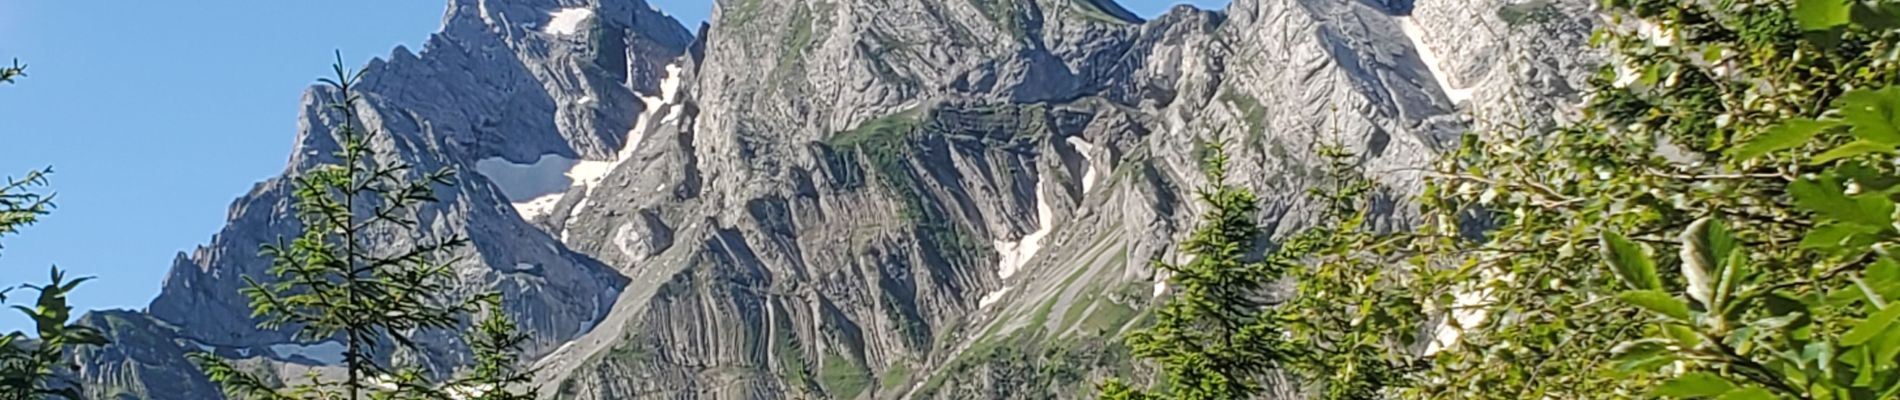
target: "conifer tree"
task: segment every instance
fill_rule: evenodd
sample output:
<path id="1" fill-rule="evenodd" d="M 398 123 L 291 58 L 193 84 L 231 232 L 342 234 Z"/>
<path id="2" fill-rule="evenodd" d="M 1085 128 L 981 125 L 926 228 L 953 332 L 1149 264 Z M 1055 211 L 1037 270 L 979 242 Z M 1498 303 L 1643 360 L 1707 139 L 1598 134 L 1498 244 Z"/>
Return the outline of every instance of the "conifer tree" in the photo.
<path id="1" fill-rule="evenodd" d="M 1129 335 L 1128 341 L 1135 356 L 1158 360 L 1165 375 L 1166 392 L 1144 391 L 1119 381 L 1109 381 L 1103 389 L 1105 399 L 1231 399 L 1252 398 L 1267 389 L 1261 383 L 1283 358 L 1282 335 L 1266 310 L 1265 296 L 1269 285 L 1285 271 L 1274 263 L 1246 259 L 1262 232 L 1253 219 L 1259 205 L 1253 192 L 1226 183 L 1228 157 L 1222 146 L 1215 144 L 1207 166 L 1208 187 L 1198 190 L 1198 196 L 1207 207 L 1200 226 L 1181 246 L 1181 251 L 1190 260 L 1180 264 L 1157 262 L 1156 267 L 1171 273 L 1168 279 L 1172 296 L 1158 309 L 1155 326 Z"/>
<path id="2" fill-rule="evenodd" d="M 53 171 L 49 168 L 29 172 L 22 178 L 9 178 L 4 186 L 0 186 L 0 236 L 16 234 L 20 228 L 36 223 L 40 217 L 49 213 L 53 207 L 52 196 L 45 195 L 32 191 L 33 188 L 43 186 L 47 183 L 47 177 Z M 0 249 L 4 249 L 4 245 L 0 245 Z"/>
<path id="3" fill-rule="evenodd" d="M 297 238 L 264 246 L 262 253 L 274 259 L 269 283 L 248 278 L 244 294 L 250 298 L 254 315 L 264 329 L 291 329 L 297 339 L 309 341 L 342 340 L 345 377 L 340 383 L 315 380 L 288 388 L 275 388 L 213 355 L 201 353 L 192 355 L 209 377 L 234 395 L 256 399 L 310 398 L 343 399 L 428 397 L 439 395 L 442 387 L 430 384 L 418 368 L 395 369 L 381 363 L 378 351 L 392 344 L 414 349 L 409 334 L 419 330 L 453 328 L 491 297 L 447 299 L 453 274 L 450 252 L 468 242 L 461 236 L 425 238 L 414 215 L 419 206 L 435 201 L 434 186 L 452 184 L 453 172 L 447 169 L 417 173 L 413 166 L 380 154 L 371 144 L 380 132 L 359 126 L 357 83 L 363 72 L 346 70 L 338 54 L 334 79 L 322 79 L 332 97 L 326 108 L 338 122 L 331 132 L 338 146 L 334 163 L 316 166 L 294 177 L 297 216 L 303 229 Z M 417 244 L 405 246 L 379 241 L 370 234 L 389 230 L 411 231 Z"/>
<path id="4" fill-rule="evenodd" d="M 469 376 L 447 390 L 461 399 L 472 400 L 533 400 L 534 389 L 532 385 L 533 371 L 520 368 L 520 351 L 529 339 L 527 335 L 519 332 L 515 322 L 497 309 L 490 309 L 485 317 L 468 336 L 467 340 L 475 356 L 475 364 Z"/>
<path id="5" fill-rule="evenodd" d="M 25 285 L 0 291 L 0 302 L 4 302 L 13 289 L 24 288 L 36 291 L 38 295 L 34 307 L 12 306 L 34 323 L 34 337 L 16 330 L 0 337 L 0 400 L 33 400 L 54 398 L 77 399 L 81 397 L 76 383 L 59 378 L 59 374 L 72 368 L 68 355 L 70 350 L 79 346 L 97 346 L 106 344 L 106 339 L 95 329 L 70 323 L 73 309 L 66 298 L 78 285 L 92 278 L 79 278 L 67 282 L 64 272 L 53 266 L 50 275 L 50 282 L 43 285 Z M 0 237 L 17 234 L 20 228 L 34 224 L 54 207 L 52 196 L 39 193 L 32 189 L 46 185 L 52 168 L 30 171 L 22 178 L 8 178 L 0 188 Z M 0 83 L 12 83 L 15 77 L 24 76 L 24 67 L 15 61 L 13 66 L 0 68 Z"/>

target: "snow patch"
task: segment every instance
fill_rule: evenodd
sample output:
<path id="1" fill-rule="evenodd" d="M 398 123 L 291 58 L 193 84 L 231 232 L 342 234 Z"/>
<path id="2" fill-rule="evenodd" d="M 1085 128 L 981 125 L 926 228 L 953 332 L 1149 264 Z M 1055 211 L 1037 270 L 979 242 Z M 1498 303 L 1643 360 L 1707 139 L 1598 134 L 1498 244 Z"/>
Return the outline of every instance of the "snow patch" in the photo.
<path id="1" fill-rule="evenodd" d="M 531 220 L 547 213 L 552 210 L 565 193 L 553 193 L 534 198 L 524 202 L 514 202 L 512 204 L 524 220 Z"/>
<path id="2" fill-rule="evenodd" d="M 1038 229 L 1025 235 L 1016 241 L 992 241 L 1000 256 L 999 265 L 999 276 L 1007 279 L 1028 262 L 1040 249 L 1043 238 L 1050 232 L 1053 218 L 1053 212 L 1043 193 L 1047 178 L 1039 177 L 1036 186 Z"/>
<path id="3" fill-rule="evenodd" d="M 477 1 L 478 11 L 482 19 L 485 24 L 491 26 L 495 25 L 495 21 L 491 18 L 489 9 L 488 9 L 486 1 Z"/>
<path id="4" fill-rule="evenodd" d="M 448 387 L 446 391 L 449 398 L 456 400 L 462 400 L 480 398 L 494 388 L 492 384 L 482 384 L 473 386 L 457 385 Z"/>
<path id="5" fill-rule="evenodd" d="M 1004 295 L 1010 291 L 1011 287 L 1005 287 L 996 291 L 988 293 L 979 299 L 979 308 L 986 307 L 1000 300 Z"/>
<path id="6" fill-rule="evenodd" d="M 641 115 L 637 117 L 635 125 L 628 133 L 627 144 L 617 156 L 615 160 L 624 160 L 630 158 L 638 143 L 643 142 L 645 130 L 653 123 L 652 119 L 664 108 L 675 101 L 681 82 L 681 67 L 677 64 L 670 64 L 665 67 L 666 75 L 660 85 L 661 93 L 657 96 L 641 96 L 641 100 L 645 107 Z M 665 121 L 670 123 L 682 107 L 673 107 Z"/>
<path id="7" fill-rule="evenodd" d="M 577 185 L 583 186 L 585 194 L 580 203 L 571 209 L 567 217 L 569 221 L 577 217 L 585 209 L 593 195 L 594 188 L 613 170 L 631 158 L 644 139 L 644 135 L 653 118 L 662 109 L 676 101 L 681 84 L 682 67 L 676 63 L 665 66 L 666 74 L 660 85 L 661 92 L 659 96 L 640 96 L 645 108 L 637 118 L 635 124 L 627 133 L 622 147 L 615 155 L 613 160 L 602 162 L 583 162 L 583 165 L 577 165 L 572 176 L 576 176 Z M 684 107 L 669 107 L 672 109 L 666 118 L 666 122 L 672 122 Z M 563 242 L 567 241 L 569 234 L 565 226 L 560 234 Z M 631 87 L 633 82 L 629 81 L 627 85 Z"/>
<path id="8" fill-rule="evenodd" d="M 451 385 L 444 387 L 442 391 L 449 400 L 463 400 L 479 398 L 488 392 L 494 389 L 494 385 L 490 384 L 468 385 Z M 398 386 L 397 380 L 387 375 L 380 375 L 364 378 L 367 386 L 383 390 L 396 390 Z"/>
<path id="9" fill-rule="evenodd" d="M 567 8 L 550 13 L 550 19 L 544 28 L 544 33 L 559 35 L 569 35 L 578 32 L 581 24 L 594 15 L 593 11 L 585 8 Z"/>
<path id="10" fill-rule="evenodd" d="M 565 175 L 571 179 L 574 186 L 583 186 L 590 189 L 604 179 L 605 177 L 617 163 L 613 161 L 580 161 L 571 168 Z"/>
<path id="11" fill-rule="evenodd" d="M 572 179 L 568 177 L 568 172 L 580 162 L 557 154 L 543 154 L 533 163 L 519 164 L 500 157 L 485 158 L 476 162 L 476 170 L 495 184 L 510 201 L 528 201 L 548 194 L 563 192 L 572 184 Z"/>
<path id="12" fill-rule="evenodd" d="M 1093 144 L 1077 136 L 1070 136 L 1065 140 L 1070 144 L 1076 148 L 1077 152 L 1081 154 L 1087 164 L 1082 182 L 1083 188 L 1083 193 L 1087 193 L 1100 178 L 1094 163 L 1093 153 L 1095 148 Z"/>
<path id="13" fill-rule="evenodd" d="M 681 81 L 681 67 L 677 64 L 669 64 L 666 68 L 666 76 L 662 82 L 660 96 L 641 96 L 640 100 L 644 103 L 645 108 L 641 115 L 636 118 L 635 126 L 628 132 L 622 148 L 616 153 L 613 160 L 580 166 L 574 175 L 581 177 L 577 179 L 584 184 L 590 197 L 593 189 L 607 174 L 630 158 L 644 139 L 644 133 L 652 121 L 652 116 L 676 100 Z M 683 107 L 672 107 L 675 114 Z"/>
<path id="14" fill-rule="evenodd" d="M 659 104 L 663 105 L 674 104 L 677 99 L 679 89 L 682 83 L 680 77 L 681 66 L 674 64 L 669 64 L 666 68 L 666 77 L 661 84 L 661 94 Z M 677 120 L 683 111 L 685 107 L 671 107 L 662 121 L 664 123 L 670 123 Z M 651 110 L 658 110 L 652 101 L 648 101 Z"/>
<path id="15" fill-rule="evenodd" d="M 528 164 L 517 164 L 500 157 L 485 158 L 476 162 L 476 171 L 492 181 L 525 220 L 548 213 L 575 181 L 571 173 L 579 165 L 587 163 L 552 154 L 544 154 L 536 162 Z"/>
<path id="16" fill-rule="evenodd" d="M 320 343 L 308 344 L 285 343 L 272 345 L 268 347 L 276 357 L 281 359 L 304 358 L 315 361 L 323 365 L 335 365 L 343 363 L 343 355 L 345 348 L 341 343 L 334 341 L 328 341 Z"/>
<path id="17" fill-rule="evenodd" d="M 661 84 L 662 100 L 669 104 L 677 100 L 678 92 L 682 83 L 681 74 L 683 67 L 676 63 L 665 66 L 666 76 Z"/>
<path id="18" fill-rule="evenodd" d="M 1443 92 L 1454 103 L 1462 103 L 1472 98 L 1473 88 L 1457 88 L 1451 85 L 1448 73 L 1442 69 L 1440 65 L 1441 61 L 1435 51 L 1424 42 L 1425 31 L 1409 16 L 1396 17 L 1403 32 L 1411 41 L 1422 62 L 1426 65 Z"/>

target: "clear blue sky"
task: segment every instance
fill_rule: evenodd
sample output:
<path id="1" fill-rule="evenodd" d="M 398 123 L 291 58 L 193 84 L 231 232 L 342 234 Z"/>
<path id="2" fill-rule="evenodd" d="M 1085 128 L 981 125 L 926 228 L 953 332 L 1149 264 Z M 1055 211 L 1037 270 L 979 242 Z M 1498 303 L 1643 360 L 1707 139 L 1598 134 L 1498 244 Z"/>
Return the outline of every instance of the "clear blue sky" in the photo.
<path id="1" fill-rule="evenodd" d="M 280 173 L 287 158 L 302 90 L 329 69 L 333 50 L 342 50 L 347 61 L 360 64 L 401 44 L 416 49 L 440 24 L 444 0 L 337 0 L 315 1 L 195 0 L 188 3 L 108 0 L 0 0 L 0 62 L 16 57 L 28 65 L 28 76 L 14 85 L 0 86 L 0 176 L 14 177 L 50 165 L 59 208 L 41 223 L 5 240 L 0 255 L 0 286 L 43 281 L 48 267 L 56 264 L 74 274 L 99 277 L 76 292 L 72 301 L 79 309 L 143 308 L 156 293 L 175 254 L 206 242 L 223 225 L 229 204 L 258 181 Z M 710 12 L 711 0 L 651 0 L 693 30 Z M 1145 17 L 1162 12 L 1180 0 L 1123 0 L 1126 7 Z M 23 328 L 27 321 L 10 310 L 0 310 L 0 332 Z M 1206 8 L 1222 7 L 1227 0 L 1186 0 Z"/>

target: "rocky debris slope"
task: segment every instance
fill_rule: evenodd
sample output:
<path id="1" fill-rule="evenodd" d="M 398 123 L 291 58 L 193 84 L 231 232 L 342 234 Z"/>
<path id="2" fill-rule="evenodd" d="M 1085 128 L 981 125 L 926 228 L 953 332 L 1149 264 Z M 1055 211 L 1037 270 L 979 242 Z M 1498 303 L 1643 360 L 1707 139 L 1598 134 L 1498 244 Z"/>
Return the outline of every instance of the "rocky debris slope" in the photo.
<path id="1" fill-rule="evenodd" d="M 453 0 L 442 30 L 419 55 L 402 49 L 369 67 L 364 122 L 392 133 L 376 144 L 410 163 L 465 171 L 442 204 L 424 211 L 431 231 L 472 236 L 464 291 L 498 288 L 510 296 L 509 311 L 533 330 L 545 399 L 717 398 L 1082 398 L 1100 377 L 1140 375 L 1117 336 L 1146 322 L 1145 309 L 1167 290 L 1149 263 L 1176 257 L 1170 248 L 1194 223 L 1207 143 L 1226 143 L 1235 160 L 1234 181 L 1263 195 L 1262 221 L 1277 239 L 1314 222 L 1305 192 L 1323 179 L 1318 145 L 1345 145 L 1383 187 L 1373 224 L 1398 230 L 1413 221 L 1408 195 L 1421 189 L 1421 168 L 1466 130 L 1543 125 L 1561 119 L 1596 60 L 1583 43 L 1594 21 L 1584 0 L 1236 0 L 1223 12 L 1180 7 L 1146 22 L 1107 0 L 717 0 L 713 20 L 695 35 L 636 0 Z M 152 343 L 151 352 L 117 346 L 81 354 L 85 377 L 137 398 L 201 392 L 207 387 L 167 356 L 196 347 L 245 358 L 284 377 L 322 366 L 330 348 L 252 329 L 236 278 L 264 270 L 255 245 L 291 232 L 284 177 L 261 184 L 234 205 L 231 224 L 206 247 L 181 258 L 149 313 L 100 314 L 93 318 L 130 343 Z M 289 175 L 325 157 L 327 119 L 307 111 Z M 441 365 L 459 357 L 455 338 L 437 335 L 421 360 Z"/>
<path id="2" fill-rule="evenodd" d="M 1405 4 L 1287 0 L 1236 0 L 1223 14 L 1180 8 L 1145 25 L 1133 53 L 1142 54 L 1130 87 L 1151 89 L 1124 99 L 1144 117 L 1139 128 L 1117 130 L 1121 136 L 1095 136 L 1112 172 L 1074 208 L 1056 212 L 1060 225 L 1045 239 L 1043 256 L 1034 258 L 967 327 L 958 331 L 961 342 L 929 364 L 929 377 L 890 391 L 887 397 L 1082 398 L 1103 375 L 1137 375 L 1118 336 L 1145 323 L 1147 307 L 1167 289 L 1149 265 L 1151 260 L 1175 258 L 1170 245 L 1184 238 L 1202 209 L 1191 193 L 1206 182 L 1199 168 L 1205 142 L 1223 141 L 1234 158 L 1232 182 L 1252 189 L 1262 198 L 1262 222 L 1277 239 L 1312 224 L 1317 204 L 1310 204 L 1306 192 L 1324 181 L 1324 160 L 1313 151 L 1319 144 L 1341 144 L 1360 157 L 1360 164 L 1383 188 L 1370 222 L 1385 229 L 1402 229 L 1413 220 L 1413 206 L 1403 199 L 1422 188 L 1422 168 L 1468 129 L 1496 129 L 1487 123 L 1501 117 L 1525 125 L 1549 124 L 1578 99 L 1575 89 L 1596 63 L 1584 42 L 1591 26 L 1588 2 L 1457 2 L 1424 0 Z M 1541 13 L 1534 19 L 1504 18 L 1523 6 Z M 1481 31 L 1489 36 L 1454 39 Z"/>
<path id="3" fill-rule="evenodd" d="M 440 32 L 429 38 L 420 54 L 401 48 L 368 64 L 361 85 L 360 124 L 378 132 L 371 143 L 389 160 L 411 163 L 419 170 L 450 168 L 460 171 L 452 184 L 436 188 L 440 202 L 419 209 L 420 229 L 434 236 L 465 235 L 473 244 L 458 253 L 456 297 L 497 290 L 504 295 L 504 309 L 534 335 L 526 354 L 535 358 L 592 329 L 611 307 L 628 279 L 586 254 L 573 251 L 536 223 L 521 205 L 542 190 L 562 193 L 585 179 L 551 185 L 552 178 L 587 174 L 581 167 L 557 172 L 555 177 L 487 176 L 491 165 L 529 164 L 542 159 L 567 159 L 578 165 L 609 163 L 629 144 L 635 116 L 651 106 L 641 98 L 659 96 L 663 66 L 683 53 L 692 36 L 674 20 L 638 1 L 451 0 Z M 90 315 L 84 321 L 106 330 L 117 344 L 78 354 L 81 378 L 96 383 L 87 389 L 107 398 L 203 399 L 220 397 L 180 356 L 188 351 L 210 351 L 295 377 L 310 369 L 322 370 L 337 365 L 341 347 L 336 341 L 301 343 L 282 333 L 256 329 L 241 289 L 244 277 L 265 277 L 271 262 L 257 254 L 261 245 L 296 235 L 291 182 L 299 172 L 331 158 L 337 147 L 328 133 L 341 123 L 322 104 L 335 94 L 314 88 L 306 94 L 295 147 L 284 175 L 261 183 L 232 204 L 229 224 L 207 244 L 177 257 L 157 299 L 142 313 L 113 312 Z M 405 352 L 402 359 L 438 367 L 461 365 L 466 357 L 457 332 L 421 332 L 425 345 L 420 353 Z M 418 239 L 406 232 L 376 232 L 398 249 Z"/>
<path id="4" fill-rule="evenodd" d="M 1180 8 L 1153 21 L 1138 21 L 1112 3 L 1076 0 L 734 1 L 719 2 L 714 21 L 682 64 L 683 91 L 627 163 L 611 171 L 563 231 L 569 244 L 636 278 L 601 329 L 543 361 L 549 398 L 989 397 L 993 398 L 1073 397 L 1095 376 L 1130 372 L 1113 336 L 1141 323 L 1141 309 L 1165 289 L 1147 265 L 1165 257 L 1198 212 L 1191 190 L 1205 183 L 1199 168 L 1206 142 L 1225 141 L 1237 158 L 1239 183 L 1264 194 L 1263 222 L 1280 236 L 1312 223 L 1305 190 L 1321 180 L 1317 145 L 1345 144 L 1386 188 L 1376 224 L 1397 229 L 1411 220 L 1403 195 L 1420 189 L 1421 168 L 1484 113 L 1543 124 L 1574 99 L 1585 70 L 1595 64 L 1581 42 L 1592 24 L 1584 2 L 1377 2 L 1305 0 L 1238 0 L 1223 13 Z"/>

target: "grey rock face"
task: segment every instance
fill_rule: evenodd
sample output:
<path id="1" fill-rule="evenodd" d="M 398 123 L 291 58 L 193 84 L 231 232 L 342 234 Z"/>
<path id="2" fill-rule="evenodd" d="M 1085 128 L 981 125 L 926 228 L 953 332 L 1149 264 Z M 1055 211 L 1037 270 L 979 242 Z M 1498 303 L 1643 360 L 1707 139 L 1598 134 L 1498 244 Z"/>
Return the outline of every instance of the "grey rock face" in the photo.
<path id="1" fill-rule="evenodd" d="M 200 351 L 191 340 L 179 336 L 176 328 L 142 313 L 126 311 L 90 312 L 79 320 L 79 324 L 99 328 L 113 345 L 102 348 L 82 348 L 75 351 L 74 358 L 81 361 L 79 370 L 73 371 L 77 381 L 84 382 L 82 388 L 87 398 L 109 400 L 167 398 L 188 399 L 211 399 L 222 398 L 221 390 L 211 383 L 186 358 L 187 351 Z"/>
<path id="2" fill-rule="evenodd" d="M 1596 59 L 1582 44 L 1593 21 L 1583 0 L 1237 0 L 1222 13 L 1181 7 L 1148 22 L 1105 0 L 719 0 L 711 23 L 694 36 L 637 0 L 453 0 L 439 33 L 419 55 L 402 49 L 369 67 L 363 123 L 392 132 L 376 145 L 408 163 L 466 171 L 442 203 L 423 211 L 430 231 L 472 236 L 463 290 L 499 289 L 510 296 L 509 311 L 533 330 L 545 399 L 721 398 L 1084 398 L 1096 377 L 1137 372 L 1116 337 L 1143 323 L 1142 310 L 1166 291 L 1150 262 L 1177 257 L 1172 246 L 1194 225 L 1206 143 L 1224 142 L 1234 159 L 1232 181 L 1262 194 L 1262 221 L 1278 239 L 1310 225 L 1315 217 L 1305 190 L 1322 182 L 1320 144 L 1346 145 L 1386 191 L 1374 212 L 1376 227 L 1400 230 L 1416 218 L 1407 196 L 1421 189 L 1421 169 L 1466 129 L 1494 129 L 1509 120 L 1541 127 L 1561 118 Z M 314 364 L 309 357 L 283 356 L 284 336 L 252 329 L 236 283 L 269 265 L 255 255 L 256 244 L 294 231 L 283 177 L 262 183 L 233 206 L 231 226 L 193 254 L 181 256 L 149 315 L 164 340 L 259 359 L 264 368 Z M 551 156 L 600 173 L 553 189 L 533 213 L 501 190 L 508 180 L 469 172 L 493 163 L 533 164 Z M 332 145 L 319 133 L 336 123 L 308 110 L 289 174 L 319 162 Z M 125 371 L 166 362 L 113 349 L 81 357 L 100 371 Z M 449 366 L 459 355 L 455 338 L 437 334 L 424 360 Z M 126 372 L 101 372 L 85 376 L 121 383 Z"/>
<path id="3" fill-rule="evenodd" d="M 1171 248 L 1192 226 L 1201 206 L 1192 200 L 1191 189 L 1205 184 L 1199 150 L 1206 142 L 1221 141 L 1233 157 L 1231 183 L 1254 189 L 1263 202 L 1262 222 L 1277 239 L 1311 225 L 1317 213 L 1304 193 L 1323 181 L 1322 161 L 1312 150 L 1320 144 L 1339 143 L 1360 156 L 1361 166 L 1383 186 L 1383 199 L 1374 203 L 1373 224 L 1398 230 L 1415 221 L 1413 206 L 1403 200 L 1421 189 L 1421 170 L 1466 129 L 1495 129 L 1499 121 L 1547 127 L 1578 94 L 1574 89 L 1596 59 L 1582 43 L 1590 28 L 1587 2 L 1535 2 L 1540 17 L 1506 22 L 1497 15 L 1522 3 L 1428 1 L 1387 3 L 1284 0 L 1238 0 L 1222 14 L 1180 9 L 1146 24 L 1136 40 L 1132 73 L 1109 96 L 1140 112 L 1146 133 L 1086 136 L 1107 149 L 1115 172 L 1055 229 L 1042 253 L 1006 285 L 1013 288 L 964 330 L 960 350 L 933 362 L 934 377 L 893 393 L 892 397 L 1083 398 L 1093 380 L 1116 371 L 1093 363 L 1117 359 L 1117 336 L 1140 324 L 1139 310 L 1166 290 L 1147 261 L 1176 257 Z M 1025 346 L 1058 352 L 1025 354 L 995 349 Z M 1293 385 L 1282 385 L 1280 398 L 1292 398 Z"/>
<path id="4" fill-rule="evenodd" d="M 473 243 L 458 254 L 456 297 L 496 290 L 504 295 L 504 309 L 534 336 L 526 355 L 540 356 L 588 331 L 606 314 L 628 279 L 587 255 L 569 250 L 555 236 L 526 220 L 501 190 L 502 183 L 481 174 L 477 161 L 495 159 L 524 164 L 546 155 L 582 160 L 611 160 L 626 143 L 635 116 L 647 107 L 639 98 L 657 95 L 661 67 L 684 51 L 691 37 L 678 23 L 638 1 L 452 1 L 439 34 L 432 36 L 419 55 L 401 47 L 368 65 L 361 86 L 360 125 L 378 132 L 371 144 L 389 161 L 407 162 L 424 171 L 448 167 L 459 171 L 452 185 L 437 187 L 438 202 L 419 209 L 420 230 L 432 237 L 464 235 Z M 179 355 L 203 349 L 237 357 L 256 357 L 261 364 L 321 369 L 334 361 L 336 348 L 320 343 L 295 343 L 283 332 L 258 330 L 251 319 L 242 277 L 266 278 L 270 261 L 258 255 L 259 246 L 296 235 L 291 177 L 328 159 L 337 148 L 329 132 L 341 123 L 323 105 L 336 94 L 315 88 L 305 95 L 296 148 L 283 176 L 262 182 L 232 205 L 229 224 L 207 244 L 177 258 L 159 295 L 144 315 L 100 314 L 89 319 L 143 321 L 138 324 L 100 324 L 114 335 L 137 335 L 120 329 L 164 333 L 161 337 L 122 341 L 102 351 L 82 353 L 79 360 L 107 387 L 139 393 L 138 398 L 218 399 L 218 392 L 149 389 L 207 385 Z M 418 332 L 426 347 L 416 360 L 442 369 L 465 363 L 459 332 Z M 412 245 L 419 239 L 407 231 L 372 232 L 393 249 Z M 138 371 L 174 370 L 170 379 Z"/>
<path id="5" fill-rule="evenodd" d="M 1344 143 L 1388 189 L 1376 224 L 1397 229 L 1412 221 L 1410 205 L 1396 200 L 1421 188 L 1420 169 L 1471 124 L 1473 110 L 1509 110 L 1513 117 L 1546 122 L 1573 94 L 1577 76 L 1592 63 L 1578 40 L 1588 29 L 1587 9 L 1568 2 L 1539 3 L 1543 18 L 1503 22 L 1496 9 L 1522 6 L 1507 2 L 1387 4 L 1376 2 L 1240 0 L 1222 14 L 1183 8 L 1150 22 L 1136 22 L 1117 8 L 1087 1 L 892 1 L 884 2 L 722 1 L 703 46 L 677 106 L 684 117 L 658 128 L 569 224 L 570 244 L 656 287 L 623 295 L 604 329 L 543 361 L 551 398 L 989 397 L 1014 398 L 1073 397 L 1089 385 L 1082 379 L 1038 381 L 1034 366 L 1113 359 L 1111 338 L 1137 323 L 1138 310 L 1160 292 L 1148 260 L 1167 258 L 1198 212 L 1190 190 L 1205 183 L 1199 167 L 1205 142 L 1226 142 L 1236 158 L 1236 182 L 1264 194 L 1263 222 L 1283 236 L 1313 222 L 1306 189 L 1320 182 L 1319 144 Z M 1073 349 L 1073 360 L 997 349 Z"/>

